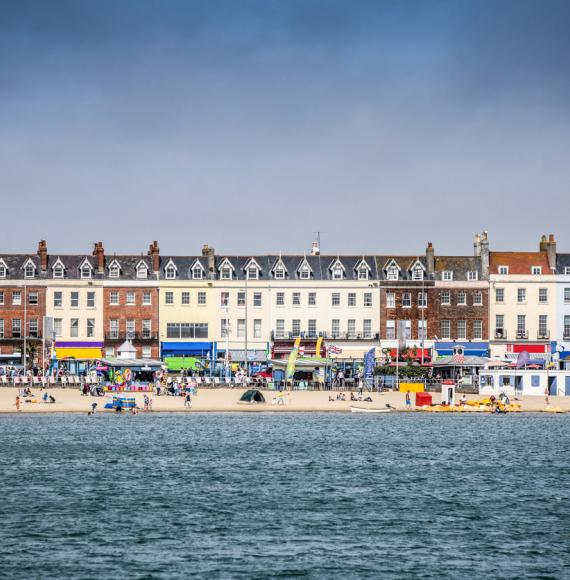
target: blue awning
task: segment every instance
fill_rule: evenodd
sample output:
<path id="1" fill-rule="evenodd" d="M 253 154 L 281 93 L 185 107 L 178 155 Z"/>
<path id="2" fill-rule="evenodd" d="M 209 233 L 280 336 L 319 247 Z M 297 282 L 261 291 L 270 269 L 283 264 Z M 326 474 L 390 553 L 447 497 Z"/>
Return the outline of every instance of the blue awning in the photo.
<path id="1" fill-rule="evenodd" d="M 211 342 L 195 342 L 189 341 L 187 342 L 162 342 L 162 356 L 181 356 L 190 355 L 211 356 L 215 344 Z"/>
<path id="2" fill-rule="evenodd" d="M 489 343 L 485 342 L 454 341 L 442 341 L 440 342 L 435 342 L 434 348 L 437 352 L 438 356 L 450 356 L 454 354 L 454 349 L 458 347 L 463 347 L 465 356 L 489 357 Z"/>

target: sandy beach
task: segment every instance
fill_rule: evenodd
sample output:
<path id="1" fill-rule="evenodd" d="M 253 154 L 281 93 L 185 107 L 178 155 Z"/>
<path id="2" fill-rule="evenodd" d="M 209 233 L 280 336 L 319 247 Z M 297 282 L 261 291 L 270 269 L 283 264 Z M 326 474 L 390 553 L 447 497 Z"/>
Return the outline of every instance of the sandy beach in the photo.
<path id="1" fill-rule="evenodd" d="M 336 396 L 336 392 L 324 391 L 294 391 L 285 393 L 283 405 L 272 404 L 276 391 L 262 391 L 267 403 L 246 404 L 238 402 L 245 389 L 200 389 L 192 399 L 192 409 L 184 408 L 184 397 L 160 396 L 152 395 L 152 411 L 158 412 L 350 412 L 350 405 L 372 408 L 385 408 L 387 403 L 398 410 L 405 411 L 405 394 L 397 392 L 377 393 L 372 394 L 373 402 L 328 401 L 329 395 Z M 37 388 L 32 390 L 34 397 L 28 398 L 35 402 L 25 402 L 27 399 L 21 399 L 20 413 L 88 412 L 94 402 L 98 403 L 98 412 L 113 412 L 102 410 L 107 398 L 84 396 L 78 389 L 64 389 L 60 388 L 48 389 L 48 393 L 54 397 L 56 402 L 52 404 L 42 402 L 44 392 Z M 18 388 L 6 387 L 0 389 L 0 413 L 16 413 L 15 401 L 18 393 Z M 518 401 L 523 412 L 545 411 L 546 407 L 544 397 L 523 397 Z M 557 407 L 566 412 L 570 412 L 570 397 L 550 397 L 550 407 Z M 125 396 L 135 396 L 138 406 L 142 409 L 144 395 L 130 393 Z M 479 400 L 485 397 L 470 395 L 468 400 Z M 433 403 L 439 403 L 439 394 L 433 394 Z M 414 406 L 412 396 L 412 411 Z"/>

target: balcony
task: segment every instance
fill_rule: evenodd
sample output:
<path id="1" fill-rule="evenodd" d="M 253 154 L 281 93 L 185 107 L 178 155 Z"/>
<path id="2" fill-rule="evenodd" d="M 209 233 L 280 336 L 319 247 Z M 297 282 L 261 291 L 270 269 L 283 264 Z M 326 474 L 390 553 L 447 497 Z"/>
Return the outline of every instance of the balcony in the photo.
<path id="1" fill-rule="evenodd" d="M 537 331 L 537 339 L 540 340 L 549 340 L 550 336 L 550 334 L 548 330 L 546 331 Z"/>
<path id="2" fill-rule="evenodd" d="M 118 342 L 123 342 L 128 339 L 134 342 L 145 343 L 158 342 L 158 333 L 128 332 L 105 332 L 105 342 L 109 343 Z"/>
<path id="3" fill-rule="evenodd" d="M 516 335 L 516 339 L 519 340 L 524 340 L 528 339 L 528 330 L 517 330 Z"/>
<path id="4" fill-rule="evenodd" d="M 293 340 L 298 337 L 302 339 L 315 340 L 322 338 L 326 340 L 359 341 L 379 341 L 379 333 L 375 333 L 357 332 L 353 333 L 345 332 L 327 332 L 323 331 L 314 333 L 308 332 L 301 332 L 299 335 L 292 332 L 281 332 L 271 331 L 271 340 Z"/>
<path id="5" fill-rule="evenodd" d="M 506 329 L 502 328 L 497 328 L 495 331 L 495 339 L 501 340 L 502 339 L 507 339 L 507 333 Z"/>

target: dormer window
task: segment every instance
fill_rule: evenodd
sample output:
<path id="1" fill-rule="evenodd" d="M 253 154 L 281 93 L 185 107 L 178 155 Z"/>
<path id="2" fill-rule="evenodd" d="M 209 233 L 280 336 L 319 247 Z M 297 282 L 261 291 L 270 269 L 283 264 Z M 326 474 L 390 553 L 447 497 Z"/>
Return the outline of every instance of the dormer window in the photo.
<path id="1" fill-rule="evenodd" d="M 424 272 L 422 268 L 418 265 L 413 269 L 412 274 L 412 280 L 423 280 L 424 278 Z"/>
<path id="2" fill-rule="evenodd" d="M 540 266 L 532 266 L 531 269 L 531 274 L 534 275 L 541 275 L 542 273 L 542 267 Z"/>
<path id="3" fill-rule="evenodd" d="M 259 274 L 257 267 L 253 266 L 251 266 L 247 268 L 247 273 L 246 273 L 248 281 L 249 280 L 257 280 L 259 276 L 258 274 Z"/>
<path id="4" fill-rule="evenodd" d="M 89 264 L 85 263 L 81 268 L 80 275 L 82 279 L 89 279 L 91 278 L 92 270 Z"/>
<path id="5" fill-rule="evenodd" d="M 35 266 L 32 261 L 28 261 L 25 266 L 24 270 L 24 274 L 25 278 L 34 278 L 35 276 Z"/>
<path id="6" fill-rule="evenodd" d="M 509 270 L 508 266 L 498 266 L 498 274 L 501 275 L 508 275 L 509 271 Z"/>
<path id="7" fill-rule="evenodd" d="M 147 265 L 143 262 L 141 262 L 137 265 L 136 272 L 136 277 L 139 279 L 146 279 L 148 276 L 148 269 Z"/>
<path id="8" fill-rule="evenodd" d="M 442 274 L 442 280 L 447 281 L 452 281 L 453 279 L 453 272 L 451 271 L 443 271 Z"/>
<path id="9" fill-rule="evenodd" d="M 112 278 L 119 278 L 120 276 L 120 267 L 118 263 L 117 262 L 113 262 L 109 267 L 109 277 Z"/>
<path id="10" fill-rule="evenodd" d="M 0 278 L 6 278 L 7 274 L 7 269 L 6 264 L 2 261 L 4 260 L 0 260 Z"/>
<path id="11" fill-rule="evenodd" d="M 64 269 L 62 265 L 56 265 L 53 269 L 53 277 L 56 278 L 63 278 L 64 276 Z"/>
<path id="12" fill-rule="evenodd" d="M 564 269 L 564 274 L 566 275 L 570 275 L 570 267 L 566 266 Z"/>
<path id="13" fill-rule="evenodd" d="M 472 281 L 476 281 L 478 278 L 478 272 L 476 271 L 468 271 L 467 274 L 467 280 Z"/>
<path id="14" fill-rule="evenodd" d="M 195 265 L 192 271 L 192 275 L 193 279 L 195 279 L 199 280 L 203 279 L 203 269 L 199 265 Z"/>
<path id="15" fill-rule="evenodd" d="M 277 279 L 285 279 L 286 275 L 285 274 L 285 269 L 281 266 L 279 266 L 275 268 L 274 273 L 274 278 Z"/>
<path id="16" fill-rule="evenodd" d="M 392 264 L 387 268 L 386 273 L 387 280 L 392 280 L 390 281 L 398 280 L 399 278 L 399 270 L 397 266 L 398 265 Z"/>
<path id="17" fill-rule="evenodd" d="M 300 268 L 299 273 L 299 278 L 305 280 L 306 280 L 310 279 L 310 275 L 311 273 L 309 268 L 305 265 L 304 265 Z"/>
<path id="18" fill-rule="evenodd" d="M 175 279 L 176 277 L 176 270 L 174 266 L 175 265 L 169 264 L 165 269 L 165 278 L 168 279 Z"/>
<path id="19" fill-rule="evenodd" d="M 332 279 L 335 280 L 342 280 L 343 278 L 343 269 L 339 267 L 335 267 L 332 271 Z"/>
<path id="20" fill-rule="evenodd" d="M 226 267 L 221 268 L 220 273 L 220 279 L 225 280 L 231 280 L 232 278 L 232 271 L 230 267 L 224 266 Z"/>
<path id="21" fill-rule="evenodd" d="M 365 266 L 360 266 L 358 270 L 358 280 L 368 280 L 369 278 L 369 271 L 367 267 Z"/>

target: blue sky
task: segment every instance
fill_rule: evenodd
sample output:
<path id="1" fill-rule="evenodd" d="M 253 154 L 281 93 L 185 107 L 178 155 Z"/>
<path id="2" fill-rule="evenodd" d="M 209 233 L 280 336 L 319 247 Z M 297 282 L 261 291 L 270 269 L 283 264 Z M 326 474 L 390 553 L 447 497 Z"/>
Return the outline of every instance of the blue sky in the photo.
<path id="1" fill-rule="evenodd" d="M 308 250 L 314 231 L 321 231 L 323 252 L 422 252 L 429 239 L 439 253 L 470 253 L 473 233 L 488 229 L 493 249 L 535 249 L 541 233 L 555 233 L 561 250 L 570 251 L 569 196 L 570 3 L 559 1 L 317 1 L 309 0 L 155 1 L 0 1 L 0 183 L 3 223 L 0 233 L 0 252 L 32 251 L 39 238 L 47 238 L 50 252 L 87 252 L 93 241 L 102 240 L 108 252 L 140 252 L 157 238 L 164 253 L 194 254 L 207 242 L 223 254 Z"/>

